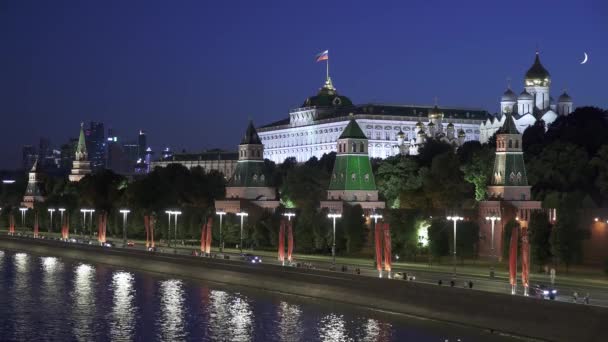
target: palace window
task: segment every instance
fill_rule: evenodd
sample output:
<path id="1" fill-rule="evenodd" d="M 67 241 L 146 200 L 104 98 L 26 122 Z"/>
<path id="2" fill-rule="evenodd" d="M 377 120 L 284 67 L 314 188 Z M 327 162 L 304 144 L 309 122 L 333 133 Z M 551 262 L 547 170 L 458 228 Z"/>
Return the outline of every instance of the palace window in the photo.
<path id="1" fill-rule="evenodd" d="M 351 176 L 351 180 L 354 181 L 356 180 L 356 173 L 352 173 Z"/>
<path id="2" fill-rule="evenodd" d="M 369 182 L 369 174 L 365 174 L 364 176 L 364 180 L 367 182 Z"/>
<path id="3" fill-rule="evenodd" d="M 364 151 L 364 143 L 362 142 L 360 142 L 360 152 L 363 153 Z"/>

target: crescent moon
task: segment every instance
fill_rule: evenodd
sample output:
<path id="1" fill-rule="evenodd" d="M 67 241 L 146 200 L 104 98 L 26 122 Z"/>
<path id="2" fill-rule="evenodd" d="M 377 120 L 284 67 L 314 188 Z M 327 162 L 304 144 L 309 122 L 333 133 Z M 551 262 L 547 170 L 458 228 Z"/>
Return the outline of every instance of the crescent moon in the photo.
<path id="1" fill-rule="evenodd" d="M 586 52 L 584 52 L 584 60 L 579 64 L 583 65 L 581 64 L 586 64 L 588 60 L 588 56 Z"/>

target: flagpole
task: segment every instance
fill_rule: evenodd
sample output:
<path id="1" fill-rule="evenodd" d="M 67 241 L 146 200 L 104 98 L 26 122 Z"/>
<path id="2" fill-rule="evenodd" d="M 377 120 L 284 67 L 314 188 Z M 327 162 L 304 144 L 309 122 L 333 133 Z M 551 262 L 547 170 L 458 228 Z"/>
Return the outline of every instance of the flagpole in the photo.
<path id="1" fill-rule="evenodd" d="M 327 57 L 326 62 L 326 80 L 329 80 L 329 57 Z"/>

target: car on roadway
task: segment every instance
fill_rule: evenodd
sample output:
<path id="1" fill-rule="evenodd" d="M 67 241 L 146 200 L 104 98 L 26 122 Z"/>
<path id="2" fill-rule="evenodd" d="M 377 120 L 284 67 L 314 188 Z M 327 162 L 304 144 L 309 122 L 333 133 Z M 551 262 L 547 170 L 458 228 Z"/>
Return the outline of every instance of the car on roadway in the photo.
<path id="1" fill-rule="evenodd" d="M 128 241 L 127 244 L 128 247 L 134 247 L 135 245 L 136 244 L 132 241 Z"/>
<path id="2" fill-rule="evenodd" d="M 548 286 L 543 284 L 536 284 L 532 286 L 531 286 L 529 290 L 529 295 L 540 299 L 546 299 L 555 300 L 555 298 L 557 294 L 557 289 Z"/>
<path id="3" fill-rule="evenodd" d="M 111 242 L 105 242 L 103 245 L 103 247 L 107 247 L 109 248 L 114 247 L 114 244 Z"/>
<path id="4" fill-rule="evenodd" d="M 241 259 L 249 263 L 255 264 L 262 263 L 262 259 L 259 257 L 249 253 L 244 253 L 242 254 L 241 255 Z"/>

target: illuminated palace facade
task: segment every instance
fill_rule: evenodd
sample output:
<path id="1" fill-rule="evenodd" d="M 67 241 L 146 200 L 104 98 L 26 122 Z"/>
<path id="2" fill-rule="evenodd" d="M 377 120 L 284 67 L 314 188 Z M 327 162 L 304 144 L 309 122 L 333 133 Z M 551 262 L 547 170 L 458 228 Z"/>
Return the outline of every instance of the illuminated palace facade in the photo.
<path id="1" fill-rule="evenodd" d="M 258 134 L 264 146 L 264 158 L 281 164 L 287 157 L 295 157 L 298 162 L 304 162 L 313 157 L 321 158 L 324 153 L 336 152 L 336 142 L 349 122 L 351 113 L 368 139 L 369 158 L 385 158 L 399 154 L 416 154 L 418 147 L 428 139 L 439 139 L 458 146 L 467 141 L 480 139 L 480 125 L 489 116 L 485 110 L 473 108 L 460 108 L 429 106 L 369 104 L 354 105 L 348 97 L 338 94 L 332 83 L 331 78 L 327 77 L 326 82 L 316 95 L 306 99 L 302 106 L 291 110 L 288 118 L 258 128 Z"/>

